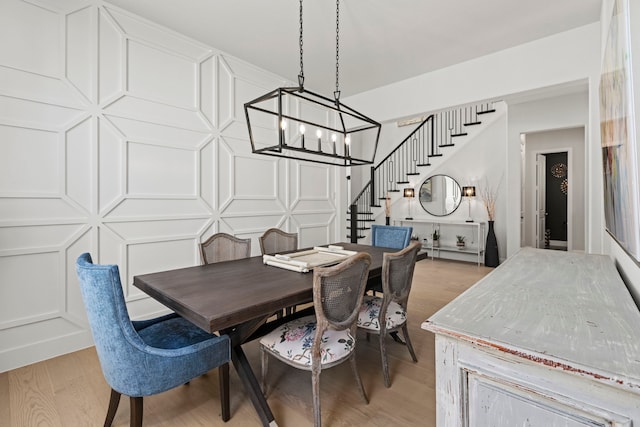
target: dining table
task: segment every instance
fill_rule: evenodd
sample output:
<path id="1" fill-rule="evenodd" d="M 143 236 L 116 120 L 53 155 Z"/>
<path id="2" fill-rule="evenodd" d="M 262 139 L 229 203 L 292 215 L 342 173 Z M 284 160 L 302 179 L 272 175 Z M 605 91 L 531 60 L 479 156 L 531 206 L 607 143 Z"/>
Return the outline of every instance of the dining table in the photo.
<path id="1" fill-rule="evenodd" d="M 253 257 L 134 276 L 133 285 L 178 314 L 209 333 L 227 334 L 231 340 L 231 355 L 232 363 L 261 421 L 264 426 L 278 426 L 249 362 L 242 348 L 243 344 L 261 336 L 289 319 L 289 317 L 277 318 L 274 314 L 281 313 L 284 309 L 313 301 L 313 272 L 303 273 L 264 264 L 262 255 Z M 349 251 L 370 253 L 372 260 L 369 272 L 369 282 L 380 281 L 383 257 L 384 252 L 396 252 L 396 249 L 342 242 L 331 244 Z M 301 316 L 300 312 L 292 316 Z"/>

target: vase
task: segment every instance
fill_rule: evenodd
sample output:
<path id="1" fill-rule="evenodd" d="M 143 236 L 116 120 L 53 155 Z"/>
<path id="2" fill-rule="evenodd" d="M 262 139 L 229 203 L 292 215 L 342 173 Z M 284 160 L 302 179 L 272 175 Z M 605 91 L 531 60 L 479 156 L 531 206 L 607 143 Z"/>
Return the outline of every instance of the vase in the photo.
<path id="1" fill-rule="evenodd" d="M 499 258 L 497 241 L 494 229 L 494 222 L 495 221 L 491 220 L 487 222 L 489 223 L 488 229 L 485 248 L 485 260 L 484 265 L 490 267 L 497 267 L 499 264 Z"/>

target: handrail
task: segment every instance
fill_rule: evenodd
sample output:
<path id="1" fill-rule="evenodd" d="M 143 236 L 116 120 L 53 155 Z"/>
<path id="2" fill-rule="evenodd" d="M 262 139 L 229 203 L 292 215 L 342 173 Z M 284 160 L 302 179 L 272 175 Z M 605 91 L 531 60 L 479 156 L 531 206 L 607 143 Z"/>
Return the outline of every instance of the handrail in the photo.
<path id="1" fill-rule="evenodd" d="M 412 131 L 398 146 L 383 159 L 382 159 L 378 165 L 373 168 L 378 169 L 387 160 L 395 153 L 417 132 L 429 121 L 433 121 L 434 115 L 435 114 L 431 114 L 431 115 L 424 119 L 417 128 Z"/>
<path id="2" fill-rule="evenodd" d="M 467 135 L 466 127 L 480 124 L 479 116 L 494 111 L 492 102 L 478 104 L 428 115 L 402 142 L 374 167 L 371 167 L 371 179 L 358 194 L 350 206 L 350 212 L 355 207 L 358 215 L 352 215 L 350 221 L 350 237 L 352 242 L 357 243 L 357 238 L 363 237 L 356 231 L 369 229 L 365 223 L 374 221 L 371 207 L 380 207 L 376 200 L 385 200 L 390 192 L 399 192 L 397 185 L 409 184 L 408 176 L 419 175 L 418 168 L 431 165 L 430 158 L 442 156 L 441 148 L 454 146 L 454 138 Z M 353 218 L 358 218 L 356 223 Z"/>

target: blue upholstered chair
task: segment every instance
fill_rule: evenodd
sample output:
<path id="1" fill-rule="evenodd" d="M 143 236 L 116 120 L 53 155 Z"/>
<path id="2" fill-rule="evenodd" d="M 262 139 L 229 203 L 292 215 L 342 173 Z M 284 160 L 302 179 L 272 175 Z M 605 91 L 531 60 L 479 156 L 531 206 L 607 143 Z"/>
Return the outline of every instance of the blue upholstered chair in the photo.
<path id="1" fill-rule="evenodd" d="M 391 226 L 372 224 L 371 229 L 371 242 L 372 246 L 385 247 L 397 249 L 402 249 L 408 246 L 410 242 L 413 229 L 412 227 L 398 226 Z"/>
<path id="2" fill-rule="evenodd" d="M 383 247 L 397 249 L 402 249 L 408 246 L 411 240 L 411 236 L 413 228 L 404 226 L 391 226 L 372 224 L 371 229 L 371 242 L 372 246 Z M 370 280 L 368 287 L 370 291 L 372 291 L 374 295 L 378 292 L 382 292 L 382 283 L 381 278 L 378 278 Z"/>
<path id="3" fill-rule="evenodd" d="M 130 397 L 130 426 L 142 426 L 143 397 L 160 393 L 181 385 L 220 366 L 220 387 L 223 420 L 229 419 L 229 403 L 223 383 L 228 380 L 228 363 L 230 359 L 230 341 L 228 336 L 210 335 L 176 314 L 171 314 L 144 321 L 130 321 L 122 290 L 118 265 L 93 265 L 90 254 L 84 253 L 78 258 L 76 266 L 82 295 L 104 377 L 112 390 L 109 406 L 104 425 L 111 426 L 122 393 Z"/>
<path id="4" fill-rule="evenodd" d="M 407 247 L 395 253 L 384 253 L 382 269 L 382 297 L 365 295 L 359 314 L 357 324 L 358 328 L 365 331 L 368 337 L 370 333 L 378 334 L 379 338 L 384 380 L 385 387 L 390 387 L 389 371 L 385 341 L 387 335 L 397 334 L 397 331 L 402 330 L 406 345 L 414 362 L 418 362 L 409 337 L 407 325 L 407 307 L 417 255 L 422 245 L 417 241 L 415 241 Z M 399 340 L 396 335 L 394 339 Z"/>

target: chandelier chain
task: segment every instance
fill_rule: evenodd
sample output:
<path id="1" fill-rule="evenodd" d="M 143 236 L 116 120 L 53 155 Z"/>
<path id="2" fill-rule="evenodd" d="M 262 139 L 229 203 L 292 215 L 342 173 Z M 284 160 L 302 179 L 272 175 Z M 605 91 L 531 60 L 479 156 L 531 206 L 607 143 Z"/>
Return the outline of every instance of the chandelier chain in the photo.
<path id="1" fill-rule="evenodd" d="M 334 100 L 304 88 L 304 55 L 303 8 L 304 0 L 299 0 L 299 73 L 297 87 L 287 79 L 284 85 L 244 104 L 244 109 L 252 153 L 272 156 L 299 161 L 306 161 L 338 167 L 348 167 L 362 165 L 372 165 L 378 145 L 382 125 L 341 103 L 340 98 L 339 76 L 340 66 L 340 0 L 336 0 L 335 32 L 335 83 Z M 321 63 L 331 66 L 330 60 Z M 354 141 L 351 140 L 354 133 L 358 136 Z M 329 10 L 329 29 L 331 33 L 330 14 Z M 355 224 L 352 229 L 357 230 Z"/>
<path id="2" fill-rule="evenodd" d="M 300 88 L 303 86 L 304 80 L 303 56 L 303 0 L 299 0 L 299 22 L 300 26 L 299 31 L 299 38 L 300 60 L 300 72 L 298 78 Z"/>
<path id="3" fill-rule="evenodd" d="M 336 0 L 336 89 L 334 93 L 335 100 L 338 100 L 340 96 L 339 83 L 339 0 Z"/>

